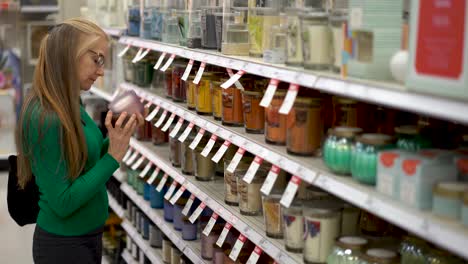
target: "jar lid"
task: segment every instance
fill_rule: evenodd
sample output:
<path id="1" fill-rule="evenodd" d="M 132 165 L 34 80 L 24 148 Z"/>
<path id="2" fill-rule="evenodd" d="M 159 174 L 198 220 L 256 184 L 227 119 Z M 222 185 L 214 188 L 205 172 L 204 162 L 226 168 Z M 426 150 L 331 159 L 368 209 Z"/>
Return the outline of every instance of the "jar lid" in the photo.
<path id="1" fill-rule="evenodd" d="M 398 255 L 395 251 L 379 248 L 371 248 L 373 249 L 368 249 L 364 255 L 361 257 L 365 260 L 381 264 L 393 263 L 397 263 L 398 259 Z"/>
<path id="2" fill-rule="evenodd" d="M 335 97 L 336 102 L 338 102 L 340 104 L 356 104 L 359 103 L 355 100 L 347 98 L 339 97 Z"/>
<path id="3" fill-rule="evenodd" d="M 413 135 L 417 135 L 419 132 L 420 131 L 418 127 L 416 126 L 410 125 L 407 125 L 403 126 L 397 127 L 394 129 L 396 133 L 400 134 Z"/>
<path id="4" fill-rule="evenodd" d="M 442 197 L 457 199 L 461 200 L 463 197 L 464 193 L 468 191 L 468 183 L 454 182 L 441 182 L 436 184 L 433 191 L 435 195 L 444 196 Z"/>
<path id="5" fill-rule="evenodd" d="M 295 103 L 311 105 L 310 106 L 320 105 L 323 100 L 321 99 L 323 98 L 315 97 L 308 97 L 298 96 L 295 101 Z"/>
<path id="6" fill-rule="evenodd" d="M 361 249 L 368 244 L 368 240 L 362 237 L 354 236 L 342 236 L 344 237 L 339 237 L 336 242 L 336 245 L 344 249 L 360 250 Z"/>
<path id="7" fill-rule="evenodd" d="M 356 127 L 352 127 L 340 126 L 333 128 L 330 132 L 331 134 L 339 137 L 352 138 L 363 132 L 363 129 Z"/>
<path id="8" fill-rule="evenodd" d="M 358 141 L 365 144 L 372 145 L 384 145 L 391 144 L 393 140 L 393 139 L 391 136 L 383 134 L 375 134 L 369 133 L 371 134 L 364 134 L 358 137 L 357 136 L 357 141 Z"/>
<path id="9" fill-rule="evenodd" d="M 269 193 L 271 194 L 265 195 L 264 194 L 265 199 L 278 200 L 280 200 L 281 199 L 283 194 L 283 190 L 278 189 L 274 189 Z"/>

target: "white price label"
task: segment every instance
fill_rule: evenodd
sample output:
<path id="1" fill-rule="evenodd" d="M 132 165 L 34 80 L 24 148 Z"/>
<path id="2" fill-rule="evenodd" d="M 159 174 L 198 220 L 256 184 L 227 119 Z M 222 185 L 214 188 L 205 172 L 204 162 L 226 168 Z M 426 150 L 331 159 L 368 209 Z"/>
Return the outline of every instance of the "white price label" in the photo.
<path id="1" fill-rule="evenodd" d="M 201 153 L 202 156 L 204 157 L 208 157 L 208 156 L 215 144 L 217 139 L 217 137 L 216 135 L 212 135 L 210 139 Z"/>
<path id="2" fill-rule="evenodd" d="M 197 135 L 192 142 L 189 147 L 189 148 L 193 150 L 197 147 L 203 136 L 205 132 L 205 129 L 200 129 L 200 130 Z"/>
<path id="3" fill-rule="evenodd" d="M 241 251 L 244 244 L 247 239 L 243 234 L 240 234 L 236 242 L 233 247 L 229 256 L 231 260 L 236 261 L 240 252 Z"/>
<path id="4" fill-rule="evenodd" d="M 233 173 L 237 167 L 245 152 L 245 149 L 241 148 L 239 148 L 232 160 L 227 169 L 228 172 Z"/>
<path id="5" fill-rule="evenodd" d="M 165 72 L 167 70 L 174 60 L 174 58 L 177 56 L 174 54 L 173 53 L 163 66 L 160 70 L 160 71 Z"/>
<path id="6" fill-rule="evenodd" d="M 145 262 L 145 255 L 144 251 L 140 248 L 139 260 L 139 264 L 144 264 Z"/>
<path id="7" fill-rule="evenodd" d="M 132 154 L 133 150 L 130 148 L 125 155 L 122 160 L 122 162 L 123 162 L 125 163 L 129 158 Z"/>
<path id="8" fill-rule="evenodd" d="M 161 130 L 164 132 L 166 132 L 169 128 L 170 126 L 173 122 L 175 118 L 175 113 L 172 113 L 170 117 L 169 118 L 166 123 Z"/>
<path id="9" fill-rule="evenodd" d="M 280 108 L 279 111 L 280 114 L 284 114 L 285 115 L 289 114 L 289 113 L 293 106 L 296 98 L 299 91 L 299 85 L 295 84 L 290 84 L 289 88 L 283 103 Z"/>
<path id="10" fill-rule="evenodd" d="M 232 77 L 220 86 L 224 89 L 228 89 L 229 88 L 242 77 L 245 73 L 245 71 L 241 70 L 237 72 L 237 73 L 232 76 L 230 76 Z"/>
<path id="11" fill-rule="evenodd" d="M 249 167 L 248 171 L 246 173 L 243 178 L 243 182 L 244 181 L 250 184 L 253 180 L 260 166 L 263 162 L 263 158 L 256 156 Z"/>
<path id="12" fill-rule="evenodd" d="M 127 160 L 126 164 L 127 166 L 131 166 L 136 159 L 138 157 L 139 153 L 135 151 L 135 153 Z"/>
<path id="13" fill-rule="evenodd" d="M 140 96 L 140 102 L 143 103 L 147 100 L 146 99 L 144 96 Z"/>
<path id="14" fill-rule="evenodd" d="M 143 162 L 145 159 L 146 158 L 142 155 L 139 160 L 135 163 L 133 165 L 131 168 L 132 170 L 136 170 Z"/>
<path id="15" fill-rule="evenodd" d="M 168 111 L 166 110 L 164 110 L 163 114 L 161 116 L 157 122 L 156 121 L 155 127 L 159 128 L 162 124 L 166 118 Z"/>
<path id="16" fill-rule="evenodd" d="M 220 248 L 223 245 L 229 232 L 232 227 L 233 226 L 229 223 L 226 223 L 224 228 L 217 240 L 216 245 L 218 245 Z"/>
<path id="17" fill-rule="evenodd" d="M 182 211 L 182 214 L 185 216 L 187 216 L 190 210 L 195 199 L 195 195 L 192 194 L 184 207 Z"/>
<path id="18" fill-rule="evenodd" d="M 287 208 L 290 206 L 295 196 L 301 182 L 301 179 L 297 176 L 293 176 L 289 182 L 287 187 L 285 191 L 282 196 L 281 201 L 280 199 L 280 204 Z"/>
<path id="19" fill-rule="evenodd" d="M 237 89 L 244 90 L 244 88 L 240 82 L 238 81 L 237 81 L 234 83 Z M 226 69 L 227 71 L 229 76 L 232 78 L 234 75 L 233 71 L 231 70 L 233 69 L 227 68 Z"/>
<path id="20" fill-rule="evenodd" d="M 224 155 L 228 148 L 231 144 L 231 142 L 227 141 L 224 141 L 223 145 L 221 146 L 211 160 L 217 163 L 219 162 Z"/>
<path id="21" fill-rule="evenodd" d="M 155 117 L 159 111 L 160 110 L 160 106 L 158 106 L 146 117 L 146 121 L 151 122 Z"/>
<path id="22" fill-rule="evenodd" d="M 184 73 L 181 79 L 184 81 L 187 81 L 188 78 L 192 69 L 194 62 L 193 58 L 192 60 L 191 58 L 190 61 L 188 63 Z"/>
<path id="23" fill-rule="evenodd" d="M 144 107 L 149 109 L 153 103 L 151 100 L 151 99 L 152 98 L 148 99 L 148 102 Z"/>
<path id="24" fill-rule="evenodd" d="M 218 218 L 219 217 L 217 213 L 214 212 L 212 215 L 212 216 L 204 229 L 202 233 L 206 236 L 209 236 Z"/>
<path id="25" fill-rule="evenodd" d="M 205 69 L 206 63 L 204 62 L 202 62 L 200 67 L 193 81 L 194 84 L 199 84 L 200 81 L 203 75 Z"/>
<path id="26" fill-rule="evenodd" d="M 159 173 L 160 169 L 158 168 L 156 168 L 153 173 L 152 173 L 150 177 L 147 181 L 147 183 L 151 185 L 156 179 Z"/>
<path id="27" fill-rule="evenodd" d="M 175 138 L 176 136 L 183 124 L 184 120 L 182 117 L 180 117 L 177 123 L 174 128 L 171 132 L 169 136 L 172 138 Z"/>
<path id="28" fill-rule="evenodd" d="M 142 60 L 151 50 L 152 49 L 147 48 L 141 55 L 138 59 L 138 61 Z"/>
<path id="29" fill-rule="evenodd" d="M 264 95 L 260 103 L 260 106 L 264 107 L 268 107 L 270 104 L 273 98 L 276 91 L 277 87 L 279 83 L 279 80 L 275 79 L 271 79 L 269 85 L 266 90 Z"/>
<path id="30" fill-rule="evenodd" d="M 169 188 L 164 197 L 166 200 L 170 200 L 170 199 L 174 193 L 175 189 L 176 188 L 178 183 L 175 181 L 174 181 Z"/>
<path id="31" fill-rule="evenodd" d="M 149 162 L 145 167 L 141 173 L 138 175 L 142 178 L 144 178 L 147 174 L 153 165 L 152 162 Z"/>
<path id="32" fill-rule="evenodd" d="M 165 52 L 161 54 L 157 62 L 154 67 L 155 70 L 158 70 L 162 63 L 162 62 L 164 59 L 166 55 L 166 52 Z"/>
<path id="33" fill-rule="evenodd" d="M 163 177 L 156 188 L 157 191 L 160 192 L 161 192 L 165 185 L 168 179 L 168 175 L 166 174 L 164 174 Z"/>
<path id="34" fill-rule="evenodd" d="M 256 246 L 254 250 L 251 254 L 246 264 L 255 264 L 257 263 L 259 259 L 261 254 L 262 254 L 262 249 L 260 247 Z"/>
<path id="35" fill-rule="evenodd" d="M 140 57 L 143 51 L 143 48 L 140 48 L 133 59 L 132 58 L 132 63 L 135 63 L 139 61 L 139 57 Z"/>
<path id="36" fill-rule="evenodd" d="M 183 133 L 179 138 L 178 140 L 183 143 L 189 135 L 192 130 L 194 126 L 194 123 L 192 122 L 191 121 Z"/>
<path id="37" fill-rule="evenodd" d="M 268 195 L 270 194 L 276 181 L 280 171 L 280 169 L 278 166 L 274 165 L 273 164 L 260 190 L 263 194 Z"/>
<path id="38" fill-rule="evenodd" d="M 121 57 L 123 57 L 130 48 L 132 46 L 129 44 L 116 56 Z"/>
<path id="39" fill-rule="evenodd" d="M 206 206 L 205 203 L 202 202 L 189 218 L 189 220 L 192 224 L 195 223 L 195 222 L 198 218 Z"/>
<path id="40" fill-rule="evenodd" d="M 182 195 L 186 189 L 183 185 L 170 200 L 170 203 L 174 205 L 179 199 Z"/>

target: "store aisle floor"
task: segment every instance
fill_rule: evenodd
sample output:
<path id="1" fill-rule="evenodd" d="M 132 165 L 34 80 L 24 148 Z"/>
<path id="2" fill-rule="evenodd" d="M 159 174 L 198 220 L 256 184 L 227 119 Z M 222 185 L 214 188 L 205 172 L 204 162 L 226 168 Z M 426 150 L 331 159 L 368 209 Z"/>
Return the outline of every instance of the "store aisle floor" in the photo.
<path id="1" fill-rule="evenodd" d="M 2 171 L 0 174 L 0 263 L 30 264 L 33 263 L 32 256 L 32 238 L 34 229 L 34 225 L 29 225 L 25 227 L 19 227 L 10 217 L 8 213 L 6 198 L 8 174 Z"/>

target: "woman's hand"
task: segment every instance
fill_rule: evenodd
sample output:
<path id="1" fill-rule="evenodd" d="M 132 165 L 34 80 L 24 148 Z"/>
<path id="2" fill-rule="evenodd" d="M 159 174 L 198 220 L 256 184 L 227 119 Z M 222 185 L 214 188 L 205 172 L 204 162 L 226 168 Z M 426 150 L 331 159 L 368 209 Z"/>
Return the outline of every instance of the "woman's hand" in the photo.
<path id="1" fill-rule="evenodd" d="M 128 114 L 125 112 L 121 114 L 115 124 L 115 127 L 112 126 L 112 118 L 113 114 L 110 110 L 107 114 L 105 121 L 105 125 L 108 131 L 109 141 L 109 148 L 108 152 L 116 161 L 120 163 L 127 150 L 131 136 L 134 134 L 135 130 L 142 120 L 144 121 L 143 117 L 139 114 L 138 116 L 133 114 L 123 127 L 123 124 L 126 119 Z"/>

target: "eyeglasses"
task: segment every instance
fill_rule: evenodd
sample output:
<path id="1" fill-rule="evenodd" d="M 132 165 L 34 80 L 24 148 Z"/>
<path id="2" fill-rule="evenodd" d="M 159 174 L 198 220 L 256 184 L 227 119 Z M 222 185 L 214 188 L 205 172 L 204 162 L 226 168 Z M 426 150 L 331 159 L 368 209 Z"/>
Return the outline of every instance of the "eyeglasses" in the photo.
<path id="1" fill-rule="evenodd" d="M 96 52 L 92 50 L 87 50 L 90 52 L 94 54 L 96 56 L 93 59 L 96 65 L 101 68 L 102 67 L 103 67 L 105 63 L 105 59 L 104 55 L 103 55 L 100 53 Z"/>

